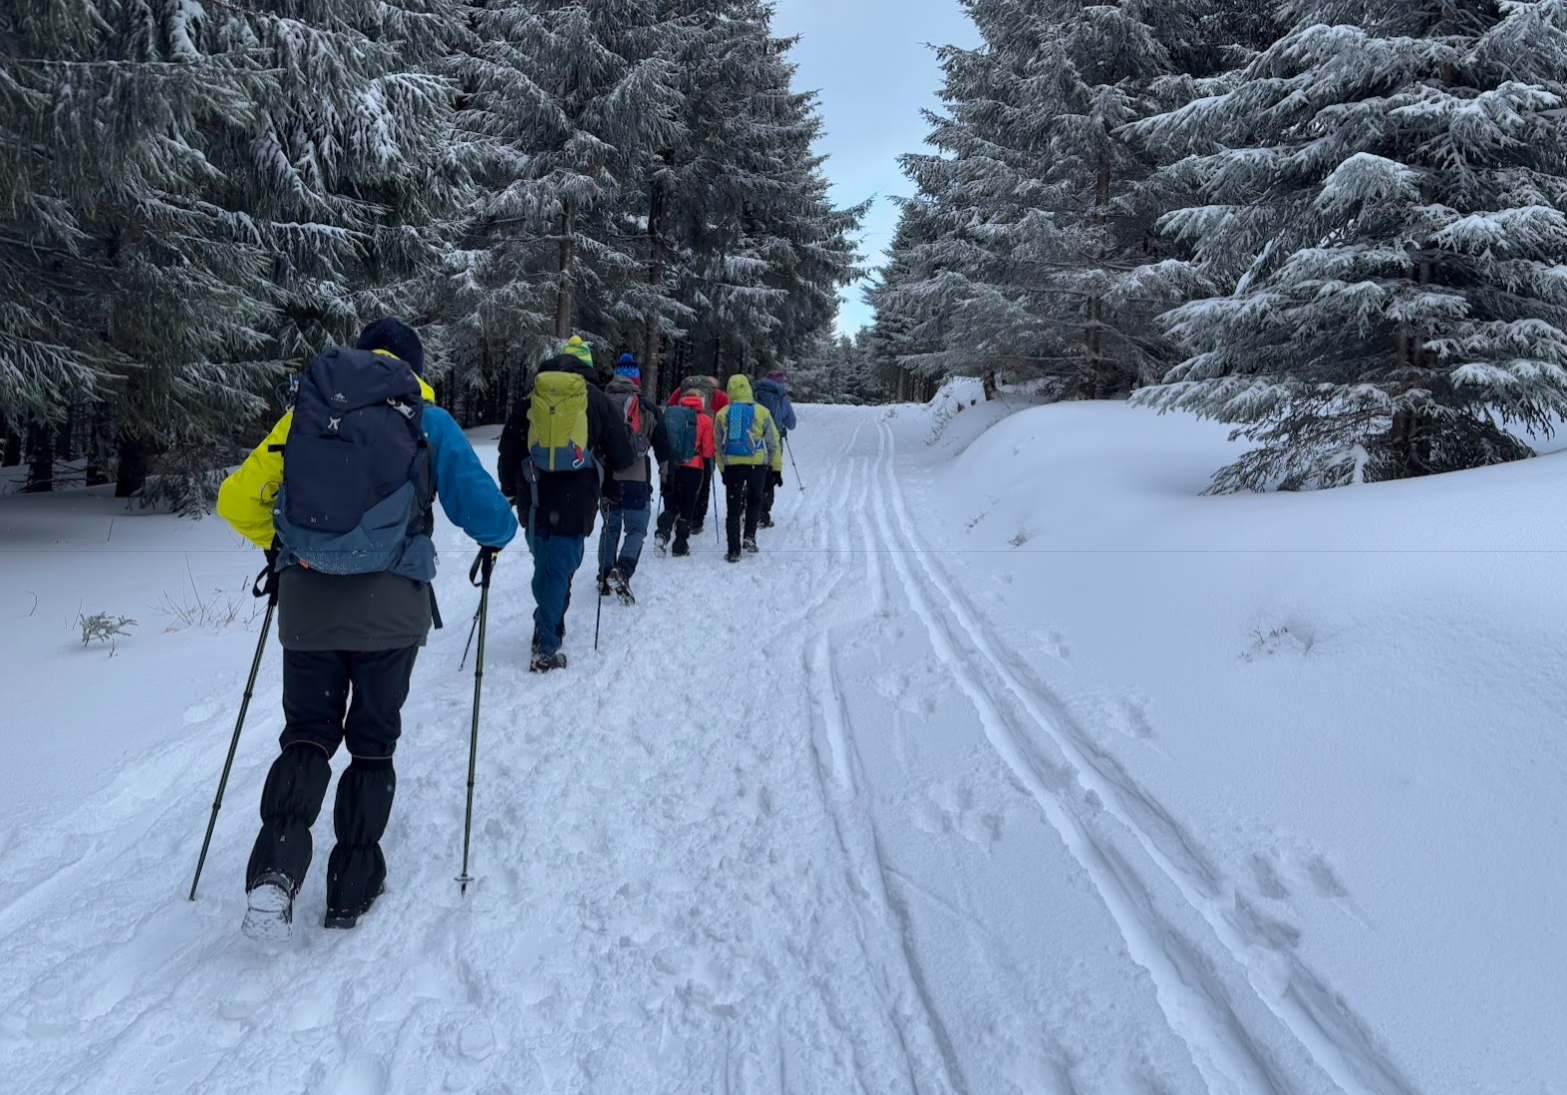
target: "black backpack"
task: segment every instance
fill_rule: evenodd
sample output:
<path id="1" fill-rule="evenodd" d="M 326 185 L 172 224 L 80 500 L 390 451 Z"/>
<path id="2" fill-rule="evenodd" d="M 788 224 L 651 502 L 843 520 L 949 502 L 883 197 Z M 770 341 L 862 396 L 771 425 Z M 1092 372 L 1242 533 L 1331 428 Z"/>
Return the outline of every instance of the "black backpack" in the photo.
<path id="1" fill-rule="evenodd" d="M 331 574 L 399 573 L 419 581 L 431 581 L 435 575 L 430 458 L 422 424 L 423 394 L 413 368 L 396 358 L 368 351 L 334 348 L 316 355 L 300 377 L 284 457 L 283 479 L 274 509 L 274 522 L 281 549 L 280 568 L 292 565 Z"/>

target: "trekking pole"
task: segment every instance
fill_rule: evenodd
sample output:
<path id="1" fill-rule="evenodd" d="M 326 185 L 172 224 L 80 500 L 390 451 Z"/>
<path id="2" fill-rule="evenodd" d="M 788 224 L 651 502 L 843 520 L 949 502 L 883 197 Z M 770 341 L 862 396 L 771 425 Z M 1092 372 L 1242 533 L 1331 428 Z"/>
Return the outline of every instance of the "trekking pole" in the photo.
<path id="1" fill-rule="evenodd" d="M 604 598 L 602 586 L 602 576 L 595 584 L 595 590 L 597 606 L 596 613 L 594 651 L 598 652 L 602 615 L 602 610 Z M 600 573 L 602 574 L 604 551 L 607 529 L 607 503 L 601 500 L 600 506 L 603 523 L 600 535 Z"/>
<path id="2" fill-rule="evenodd" d="M 476 610 L 470 630 L 470 632 L 459 667 L 459 673 L 465 668 L 466 660 L 468 654 L 471 649 L 478 626 L 480 618 L 480 611 Z"/>
<path id="3" fill-rule="evenodd" d="M 208 853 L 242 730 L 253 694 L 260 666 L 278 599 L 278 582 L 269 557 L 268 567 L 257 577 L 252 594 L 258 598 L 266 597 L 268 601 L 263 624 L 235 728 L 218 787 L 189 896 L 190 902 L 195 900 L 200 879 Z"/>
<path id="4" fill-rule="evenodd" d="M 803 493 L 805 489 L 799 475 L 798 467 L 787 440 L 787 435 L 783 439 L 784 446 L 789 456 L 794 472 L 799 490 Z"/>
<path id="5" fill-rule="evenodd" d="M 470 582 L 482 591 L 476 621 L 478 639 L 468 773 L 462 873 L 458 878 L 461 894 L 465 896 L 467 886 L 473 879 L 468 873 L 471 838 L 477 750 L 487 617 L 487 602 L 497 550 L 487 547 L 482 547 L 470 571 Z"/>
<path id="6" fill-rule="evenodd" d="M 723 542 L 723 535 L 722 531 L 723 521 L 719 514 L 718 497 L 718 491 L 720 478 L 715 464 L 714 473 L 711 478 L 711 487 L 713 511 L 715 522 L 715 538 L 722 546 Z"/>

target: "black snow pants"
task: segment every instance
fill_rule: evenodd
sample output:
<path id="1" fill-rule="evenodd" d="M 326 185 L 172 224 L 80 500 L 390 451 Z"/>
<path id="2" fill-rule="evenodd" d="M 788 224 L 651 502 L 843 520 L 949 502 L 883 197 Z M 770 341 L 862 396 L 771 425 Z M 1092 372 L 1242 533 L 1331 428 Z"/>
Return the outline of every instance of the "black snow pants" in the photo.
<path id="1" fill-rule="evenodd" d="M 279 741 L 283 749 L 267 776 L 260 807 L 262 824 L 247 868 L 247 890 L 272 871 L 285 876 L 296 895 L 310 867 L 313 849 L 310 829 L 320 813 L 331 777 L 331 759 L 345 739 L 352 759 L 339 781 L 334 812 L 335 845 L 328 861 L 327 908 L 328 916 L 356 916 L 366 911 L 382 891 L 387 870 L 380 843 L 388 823 L 397 784 L 392 759 L 401 728 L 401 714 L 419 647 L 381 651 L 284 651 L 283 702 L 286 724 Z"/>
<path id="2" fill-rule="evenodd" d="M 755 539 L 762 511 L 764 491 L 769 471 L 765 466 L 732 465 L 724 469 L 723 476 L 726 489 L 726 528 L 729 553 L 738 553 L 741 549 L 742 519 L 745 539 Z"/>
<path id="3" fill-rule="evenodd" d="M 667 484 L 668 492 L 665 498 L 665 507 L 658 520 L 658 532 L 666 537 L 674 530 L 675 550 L 680 554 L 685 554 L 689 547 L 689 535 L 696 516 L 701 485 L 706 474 L 705 469 L 698 467 L 678 467 L 673 469 Z"/>

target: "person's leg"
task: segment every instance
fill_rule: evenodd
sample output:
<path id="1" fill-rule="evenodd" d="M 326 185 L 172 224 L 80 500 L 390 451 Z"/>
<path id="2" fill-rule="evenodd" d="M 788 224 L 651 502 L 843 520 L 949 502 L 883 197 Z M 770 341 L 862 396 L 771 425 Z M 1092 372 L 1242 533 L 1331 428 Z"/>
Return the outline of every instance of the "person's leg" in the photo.
<path id="1" fill-rule="evenodd" d="M 693 508 L 692 517 L 693 532 L 705 528 L 705 521 L 713 501 L 712 492 L 714 488 L 715 464 L 711 461 L 704 461 L 697 490 L 697 505 Z"/>
<path id="2" fill-rule="evenodd" d="M 676 535 L 675 546 L 678 554 L 686 554 L 689 550 L 689 538 L 692 526 L 693 513 L 697 500 L 702 474 L 700 468 L 682 468 L 675 470 L 672 479 L 672 493 L 670 499 L 670 511 L 674 513 Z"/>
<path id="3" fill-rule="evenodd" d="M 384 887 L 386 865 L 380 842 L 389 821 L 396 785 L 393 755 L 401 728 L 401 713 L 419 648 L 415 646 L 396 650 L 350 653 L 347 657 L 352 684 L 352 699 L 344 729 L 352 761 L 339 779 L 334 814 L 335 845 L 329 859 L 327 886 L 327 919 L 349 921 L 368 910 Z"/>
<path id="4" fill-rule="evenodd" d="M 627 580 L 636 572 L 645 542 L 651 517 L 648 499 L 639 509 L 624 511 L 623 518 L 624 537 L 615 566 Z"/>
<path id="5" fill-rule="evenodd" d="M 246 874 L 247 891 L 268 875 L 282 875 L 288 882 L 292 896 L 299 891 L 312 860 L 313 848 L 310 830 L 319 815 L 331 777 L 330 759 L 343 739 L 343 719 L 347 709 L 350 678 L 343 653 L 283 651 L 283 703 L 286 727 L 280 737 L 281 752 L 268 773 L 260 803 L 261 829 L 254 844 Z"/>
<path id="6" fill-rule="evenodd" d="M 745 539 L 755 540 L 761 515 L 763 510 L 764 486 L 769 480 L 768 468 L 763 466 L 746 468 L 745 488 L 743 500 Z"/>
<path id="7" fill-rule="evenodd" d="M 761 514 L 763 526 L 768 526 L 772 525 L 772 514 L 775 498 L 775 489 L 770 468 L 765 477 Z"/>
<path id="8" fill-rule="evenodd" d="M 584 557 L 585 546 L 583 537 L 541 536 L 536 538 L 534 588 L 537 607 L 535 621 L 539 652 L 548 655 L 557 653 L 563 640 L 565 617 L 570 601 L 571 582 Z"/>
<path id="9" fill-rule="evenodd" d="M 747 481 L 746 468 L 736 466 L 725 469 L 723 475 L 726 492 L 726 509 L 725 518 L 728 549 L 730 554 L 738 553 L 741 549 L 741 528 L 746 505 Z"/>
<path id="10" fill-rule="evenodd" d="M 599 542 L 597 578 L 601 584 L 615 565 L 625 521 L 625 512 L 618 506 L 612 506 L 605 511 L 603 527 Z"/>

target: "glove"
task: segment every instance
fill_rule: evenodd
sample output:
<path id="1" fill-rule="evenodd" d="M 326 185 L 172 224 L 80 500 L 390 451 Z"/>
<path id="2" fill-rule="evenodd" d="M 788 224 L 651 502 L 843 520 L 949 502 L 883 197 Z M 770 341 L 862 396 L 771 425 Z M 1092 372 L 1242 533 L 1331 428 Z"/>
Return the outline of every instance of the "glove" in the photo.
<path id="1" fill-rule="evenodd" d="M 625 490 L 619 481 L 611 479 L 604 483 L 602 492 L 604 501 L 609 504 L 619 504 L 623 499 Z"/>
<path id="2" fill-rule="evenodd" d="M 277 570 L 277 564 L 280 554 L 280 549 L 276 547 L 265 549 L 265 569 L 259 574 L 253 587 L 253 596 L 259 599 L 271 599 L 277 596 L 279 577 Z"/>
<path id="3" fill-rule="evenodd" d="M 772 485 L 776 488 L 780 488 L 784 485 L 783 473 L 780 471 L 773 471 L 770 473 Z"/>
<path id="4" fill-rule="evenodd" d="M 470 582 L 475 586 L 488 585 L 493 568 L 501 548 L 482 544 L 470 570 Z"/>

